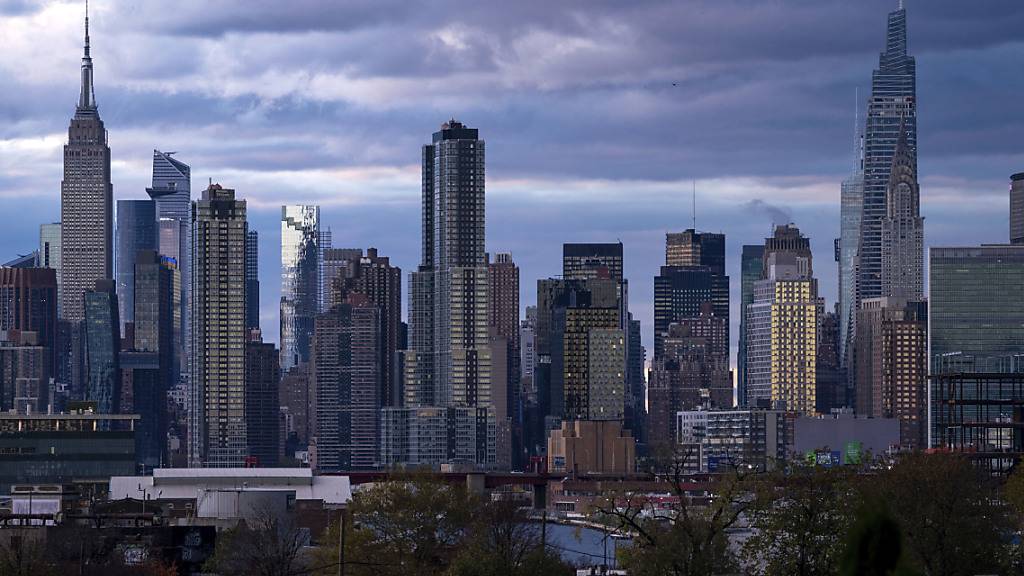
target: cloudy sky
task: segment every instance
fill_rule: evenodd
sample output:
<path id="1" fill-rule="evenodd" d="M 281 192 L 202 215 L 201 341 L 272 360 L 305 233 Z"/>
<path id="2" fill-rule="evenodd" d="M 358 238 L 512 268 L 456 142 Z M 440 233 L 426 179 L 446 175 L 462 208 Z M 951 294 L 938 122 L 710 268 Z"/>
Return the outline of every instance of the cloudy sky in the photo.
<path id="1" fill-rule="evenodd" d="M 692 226 L 691 186 L 697 187 L 697 228 L 726 233 L 734 299 L 738 298 L 740 245 L 761 242 L 776 221 L 792 220 L 812 238 L 823 293 L 832 304 L 837 290 L 831 240 L 838 235 L 838 189 L 852 166 L 855 108 L 863 108 L 885 34 L 886 14 L 898 0 L 721 0 L 661 2 L 642 0 L 520 0 L 509 2 L 374 0 L 181 0 L 175 1 L 93 0 L 91 25 L 97 99 L 111 138 L 115 198 L 145 198 L 153 149 L 172 150 L 193 167 L 194 191 L 213 178 L 249 201 L 250 225 L 261 232 L 262 322 L 269 339 L 276 341 L 281 203 L 319 203 L 338 247 L 377 247 L 406 271 L 416 267 L 419 253 L 420 147 L 445 119 L 453 116 L 480 130 L 487 143 L 488 249 L 511 252 L 522 269 L 523 305 L 535 302 L 535 279 L 559 273 L 562 241 L 624 241 L 633 312 L 643 321 L 645 346 L 651 347 L 653 277 L 663 258 L 664 233 Z M 1024 170 L 1022 99 L 1024 88 L 1024 4 L 1018 0 L 907 0 L 911 50 L 918 60 L 920 176 L 927 245 L 943 245 L 1006 241 L 1009 174 Z M 78 93 L 83 7 L 79 1 L 0 0 L 0 210 L 0 259 L 35 249 L 39 223 L 59 220 L 61 148 Z"/>

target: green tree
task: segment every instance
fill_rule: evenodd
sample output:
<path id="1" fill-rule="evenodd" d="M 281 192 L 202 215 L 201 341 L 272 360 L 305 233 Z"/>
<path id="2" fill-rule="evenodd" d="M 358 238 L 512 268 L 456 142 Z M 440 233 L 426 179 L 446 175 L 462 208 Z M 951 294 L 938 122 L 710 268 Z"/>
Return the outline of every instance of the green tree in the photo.
<path id="1" fill-rule="evenodd" d="M 964 456 L 946 453 L 934 454 L 916 453 L 902 457 L 890 470 L 865 479 L 863 483 L 865 493 L 874 499 L 886 502 L 903 535 L 910 564 L 927 576 L 952 576 L 964 574 L 992 574 L 1007 573 L 1009 560 L 1009 539 L 1013 526 L 1005 504 L 999 496 L 992 479 L 983 475 L 975 465 Z"/>
<path id="2" fill-rule="evenodd" d="M 824 468 L 803 464 L 794 464 L 785 471 L 767 475 L 759 479 L 748 515 L 754 533 L 743 546 L 743 556 L 750 571 L 768 576 L 819 576 L 835 574 L 837 564 L 843 549 L 843 538 L 852 522 L 856 500 L 856 493 L 850 482 L 851 471 L 846 468 Z"/>

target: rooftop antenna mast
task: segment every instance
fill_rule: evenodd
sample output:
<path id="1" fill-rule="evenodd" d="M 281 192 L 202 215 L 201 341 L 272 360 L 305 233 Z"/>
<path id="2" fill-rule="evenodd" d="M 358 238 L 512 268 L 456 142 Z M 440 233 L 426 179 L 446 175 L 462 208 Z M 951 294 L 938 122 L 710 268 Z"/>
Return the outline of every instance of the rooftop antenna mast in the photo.
<path id="1" fill-rule="evenodd" d="M 696 199 L 695 182 L 695 178 L 692 182 L 692 213 L 693 229 L 696 233 Z"/>

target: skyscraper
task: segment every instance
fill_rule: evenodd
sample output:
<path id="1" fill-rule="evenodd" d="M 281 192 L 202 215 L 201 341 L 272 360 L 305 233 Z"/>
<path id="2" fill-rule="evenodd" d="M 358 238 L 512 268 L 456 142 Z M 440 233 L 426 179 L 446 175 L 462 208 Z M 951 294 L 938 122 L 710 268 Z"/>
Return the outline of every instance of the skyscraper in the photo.
<path id="1" fill-rule="evenodd" d="M 246 238 L 246 273 L 245 280 L 246 302 L 246 328 L 250 330 L 260 330 L 260 319 L 259 244 L 258 232 L 254 230 L 248 230 Z"/>
<path id="2" fill-rule="evenodd" d="M 125 323 L 134 321 L 134 278 L 136 257 L 140 250 L 158 250 L 156 207 L 152 200 L 118 200 L 115 241 L 116 245 L 116 289 L 118 297 L 120 319 L 122 327 Z"/>
<path id="3" fill-rule="evenodd" d="M 671 324 L 681 319 L 699 317 L 703 302 L 712 302 L 715 316 L 725 319 L 727 327 L 729 316 L 729 278 L 725 274 L 725 234 L 703 233 L 690 229 L 683 232 L 666 234 L 666 264 L 655 279 L 655 344 L 654 357 L 659 358 L 662 352 L 661 343 Z"/>
<path id="4" fill-rule="evenodd" d="M 175 260 L 180 286 L 175 298 L 179 301 L 180 335 L 176 338 L 179 348 L 178 354 L 182 362 L 182 374 L 188 374 L 188 364 L 191 342 L 188 336 L 191 324 L 191 309 L 190 300 L 192 260 L 191 251 L 191 173 L 188 165 L 173 157 L 174 152 L 162 152 L 154 149 L 151 187 L 146 191 L 154 202 L 158 231 L 158 252 Z"/>
<path id="5" fill-rule="evenodd" d="M 335 304 L 331 310 L 316 317 L 313 347 L 313 375 L 316 391 L 317 469 L 323 471 L 337 471 L 372 468 L 379 462 L 381 399 L 383 375 L 381 362 L 382 334 L 381 309 L 362 294 L 352 292 L 345 302 Z"/>
<path id="6" fill-rule="evenodd" d="M 853 345 L 856 334 L 857 311 L 860 301 L 858 290 L 860 237 L 864 194 L 864 176 L 859 164 L 857 170 L 842 183 L 840 212 L 841 226 L 841 234 L 839 242 L 839 274 L 838 278 L 839 294 L 839 358 L 841 367 L 846 370 L 846 377 L 848 384 L 852 381 L 855 370 Z"/>
<path id="7" fill-rule="evenodd" d="M 43 268 L 0 268 L 0 333 L 6 334 L 10 331 L 33 332 L 37 334 L 36 344 L 45 348 L 44 354 L 48 374 L 55 375 L 57 367 L 55 352 L 58 330 L 57 307 L 57 283 L 55 270 Z"/>
<path id="8" fill-rule="evenodd" d="M 746 308 L 753 302 L 755 282 L 761 279 L 763 271 L 763 263 L 764 245 L 743 245 L 741 256 L 741 289 L 740 312 L 740 331 L 738 343 L 737 362 L 737 405 L 743 407 L 747 406 L 747 390 L 748 386 L 747 365 L 747 357 L 748 341 Z"/>
<path id="9" fill-rule="evenodd" d="M 326 272 L 325 261 L 326 263 L 325 253 L 333 247 L 333 237 L 331 229 L 329 228 L 319 230 L 318 254 L 319 278 L 319 294 L 318 313 L 326 312 L 330 307 L 330 283 Z"/>
<path id="10" fill-rule="evenodd" d="M 396 359 L 399 346 L 401 319 L 401 269 L 391 265 L 389 257 L 379 256 L 376 248 L 368 248 L 365 257 L 360 249 L 334 249 L 327 251 L 327 268 L 333 271 L 328 300 L 331 307 L 349 301 L 350 297 L 357 294 L 365 297 L 380 310 L 381 329 L 380 333 L 381 345 L 379 349 L 380 357 L 381 389 L 378 394 L 382 406 L 400 406 L 402 402 L 402 382 L 396 368 Z M 342 265 L 337 261 L 340 255 L 346 255 L 350 258 Z"/>
<path id="11" fill-rule="evenodd" d="M 809 240 L 793 225 L 776 226 L 773 237 L 766 239 L 764 255 L 764 277 L 754 284 L 754 300 L 746 309 L 747 319 L 747 404 L 753 406 L 767 404 L 773 407 L 814 415 L 816 408 L 818 330 L 821 304 L 817 291 L 817 281 L 812 275 L 812 263 Z"/>
<path id="12" fill-rule="evenodd" d="M 179 278 L 175 260 L 161 256 L 155 249 L 138 252 L 135 260 L 134 289 L 134 350 L 120 353 L 121 370 L 131 370 L 132 411 L 142 417 L 136 425 L 136 460 L 148 468 L 158 467 L 167 462 L 167 430 L 169 423 L 167 392 L 178 380 L 180 346 L 176 340 L 180 332 L 177 299 Z"/>
<path id="13" fill-rule="evenodd" d="M 282 248 L 280 318 L 281 369 L 285 371 L 298 364 L 309 362 L 309 345 L 314 319 L 320 308 L 320 295 L 321 271 L 319 261 L 320 253 L 319 206 L 290 205 L 282 206 L 281 227 Z"/>
<path id="14" fill-rule="evenodd" d="M 913 301 L 921 300 L 923 294 L 923 219 L 920 215 L 920 194 L 916 172 L 916 153 L 909 146 L 906 131 L 901 129 L 896 146 L 888 185 L 886 215 L 882 222 L 882 295 L 909 299 Z"/>
<path id="15" fill-rule="evenodd" d="M 248 339 L 245 325 L 246 201 L 236 199 L 234 190 L 222 188 L 219 184 L 212 184 L 193 205 L 192 234 L 193 273 L 192 278 L 193 324 L 191 334 L 192 370 L 189 419 L 189 461 L 192 466 L 222 467 L 243 465 L 248 450 L 245 404 L 245 344 Z"/>
<path id="16" fill-rule="evenodd" d="M 899 418 L 901 427 L 901 444 L 910 450 L 925 447 L 927 360 L 927 304 L 923 302 L 909 302 L 897 298 L 886 297 L 864 300 L 858 314 L 856 343 L 855 406 L 857 415 L 880 418 Z"/>
<path id="17" fill-rule="evenodd" d="M 102 414 L 116 414 L 120 412 L 121 378 L 119 365 L 120 335 L 117 297 L 112 280 L 100 280 L 96 282 L 95 290 L 87 291 L 84 296 L 85 318 L 86 363 L 88 378 L 86 400 L 96 402 L 96 412 Z"/>
<path id="18" fill-rule="evenodd" d="M 725 318 L 716 316 L 711 302 L 704 302 L 698 317 L 682 318 L 672 324 L 664 335 L 662 355 L 653 360 L 648 397 L 649 409 L 648 420 L 649 444 L 671 448 L 676 438 L 676 413 L 683 410 L 732 408 L 733 393 L 728 361 L 728 332 Z"/>
<path id="19" fill-rule="evenodd" d="M 1011 175 L 1010 202 L 1010 242 L 1015 245 L 1024 244 L 1024 172 Z"/>
<path id="20" fill-rule="evenodd" d="M 880 53 L 879 66 L 872 74 L 872 90 L 867 112 L 864 151 L 864 190 L 858 255 L 858 298 L 874 298 L 885 295 L 883 287 L 883 221 L 887 216 L 891 178 L 898 142 L 904 137 L 904 158 L 900 161 L 912 174 L 917 174 L 916 62 L 913 56 L 908 55 L 906 12 L 902 7 L 889 13 L 885 52 Z M 917 203 L 917 189 L 909 192 L 914 198 L 913 203 Z"/>
<path id="21" fill-rule="evenodd" d="M 503 416 L 511 436 L 509 445 L 501 447 L 503 453 L 508 454 L 519 443 L 521 418 L 520 358 L 519 285 L 519 269 L 509 253 L 498 253 L 493 262 L 488 262 L 489 296 L 489 316 L 490 326 L 497 339 L 491 341 L 506 348 L 500 355 L 507 362 L 502 372 L 506 377 L 502 383 L 506 388 L 502 391 L 503 405 L 494 405 L 499 419 L 499 427 Z M 492 365 L 492 370 L 497 373 L 499 367 Z M 498 359 L 497 351 L 491 351 Z M 498 385 L 497 379 L 493 384 Z"/>
<path id="22" fill-rule="evenodd" d="M 982 426 L 971 429 L 941 430 L 953 425 L 947 419 L 943 404 L 952 399 L 945 395 L 946 390 L 935 384 L 942 375 L 955 375 L 962 379 L 966 388 L 972 394 L 1004 400 L 1022 400 L 1011 395 L 1010 388 L 998 388 L 998 382 L 986 382 L 981 376 L 1021 371 L 1021 344 L 1024 340 L 1024 297 L 1020 289 L 1024 282 L 1024 246 L 998 245 L 986 245 L 975 247 L 931 247 L 929 253 L 929 374 L 933 376 L 930 398 L 931 446 L 937 446 L 942 437 L 949 439 L 951 434 L 978 435 L 973 439 L 986 445 L 995 437 L 984 439 L 988 433 Z M 980 422 L 1002 418 L 1019 422 L 1018 416 L 1011 416 L 979 408 L 966 408 L 962 417 L 965 422 Z"/>
<path id="23" fill-rule="evenodd" d="M 279 352 L 274 344 L 262 342 L 262 338 L 255 336 L 246 344 L 245 379 L 245 408 L 246 432 L 249 462 L 262 467 L 277 466 L 281 445 L 281 437 L 279 427 L 280 403 L 279 398 L 279 388 L 281 376 L 279 365 Z"/>
<path id="24" fill-rule="evenodd" d="M 404 393 L 408 408 L 434 406 L 473 414 L 475 444 L 471 455 L 448 454 L 449 459 L 464 460 L 467 456 L 478 466 L 488 466 L 494 463 L 494 417 L 491 394 L 491 359 L 489 333 L 488 273 L 485 249 L 485 146 L 477 131 L 453 119 L 432 135 L 432 142 L 423 146 L 423 184 L 422 263 L 412 277 L 410 296 L 410 349 L 405 358 L 406 384 Z M 391 423 L 412 431 L 419 426 L 402 424 L 420 412 L 385 417 L 385 427 Z M 402 453 L 425 453 L 416 449 Z"/>
<path id="25" fill-rule="evenodd" d="M 57 291 L 57 303 L 58 315 L 60 314 L 59 307 L 61 300 L 60 280 L 61 258 L 61 224 L 58 222 L 40 225 L 39 257 L 36 266 L 42 268 L 49 268 L 56 271 Z"/>
<path id="26" fill-rule="evenodd" d="M 90 51 L 88 18 L 86 14 L 84 53 L 81 66 L 81 88 L 79 101 L 69 127 L 68 142 L 64 148 L 64 177 L 61 184 L 62 239 L 61 246 L 61 282 L 62 302 L 60 307 L 63 317 L 73 322 L 80 322 L 85 319 L 84 295 L 87 290 L 93 289 L 97 280 L 113 278 L 113 205 L 110 172 L 110 150 L 107 144 L 107 132 L 98 112 L 93 85 L 93 67 Z"/>

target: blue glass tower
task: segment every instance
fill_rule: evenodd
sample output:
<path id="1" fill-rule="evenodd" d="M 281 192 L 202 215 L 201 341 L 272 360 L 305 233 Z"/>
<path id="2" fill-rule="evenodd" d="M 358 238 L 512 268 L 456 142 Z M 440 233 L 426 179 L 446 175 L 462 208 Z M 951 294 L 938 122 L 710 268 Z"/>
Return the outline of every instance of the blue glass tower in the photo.
<path id="1" fill-rule="evenodd" d="M 863 171 L 864 182 L 860 242 L 858 254 L 858 298 L 863 299 L 883 296 L 882 243 L 882 222 L 887 216 L 887 192 L 898 141 L 903 131 L 913 171 L 916 175 L 917 149 L 916 97 L 916 66 L 914 57 L 907 53 L 907 35 L 906 12 L 902 7 L 888 15 L 886 50 L 880 54 L 879 65 L 872 75 L 872 89 L 866 122 Z"/>
<path id="2" fill-rule="evenodd" d="M 122 324 L 134 321 L 134 279 L 136 258 L 140 250 L 156 250 L 158 243 L 155 203 L 151 200 L 117 200 L 116 241 L 116 287 L 119 298 L 119 315 Z"/>

